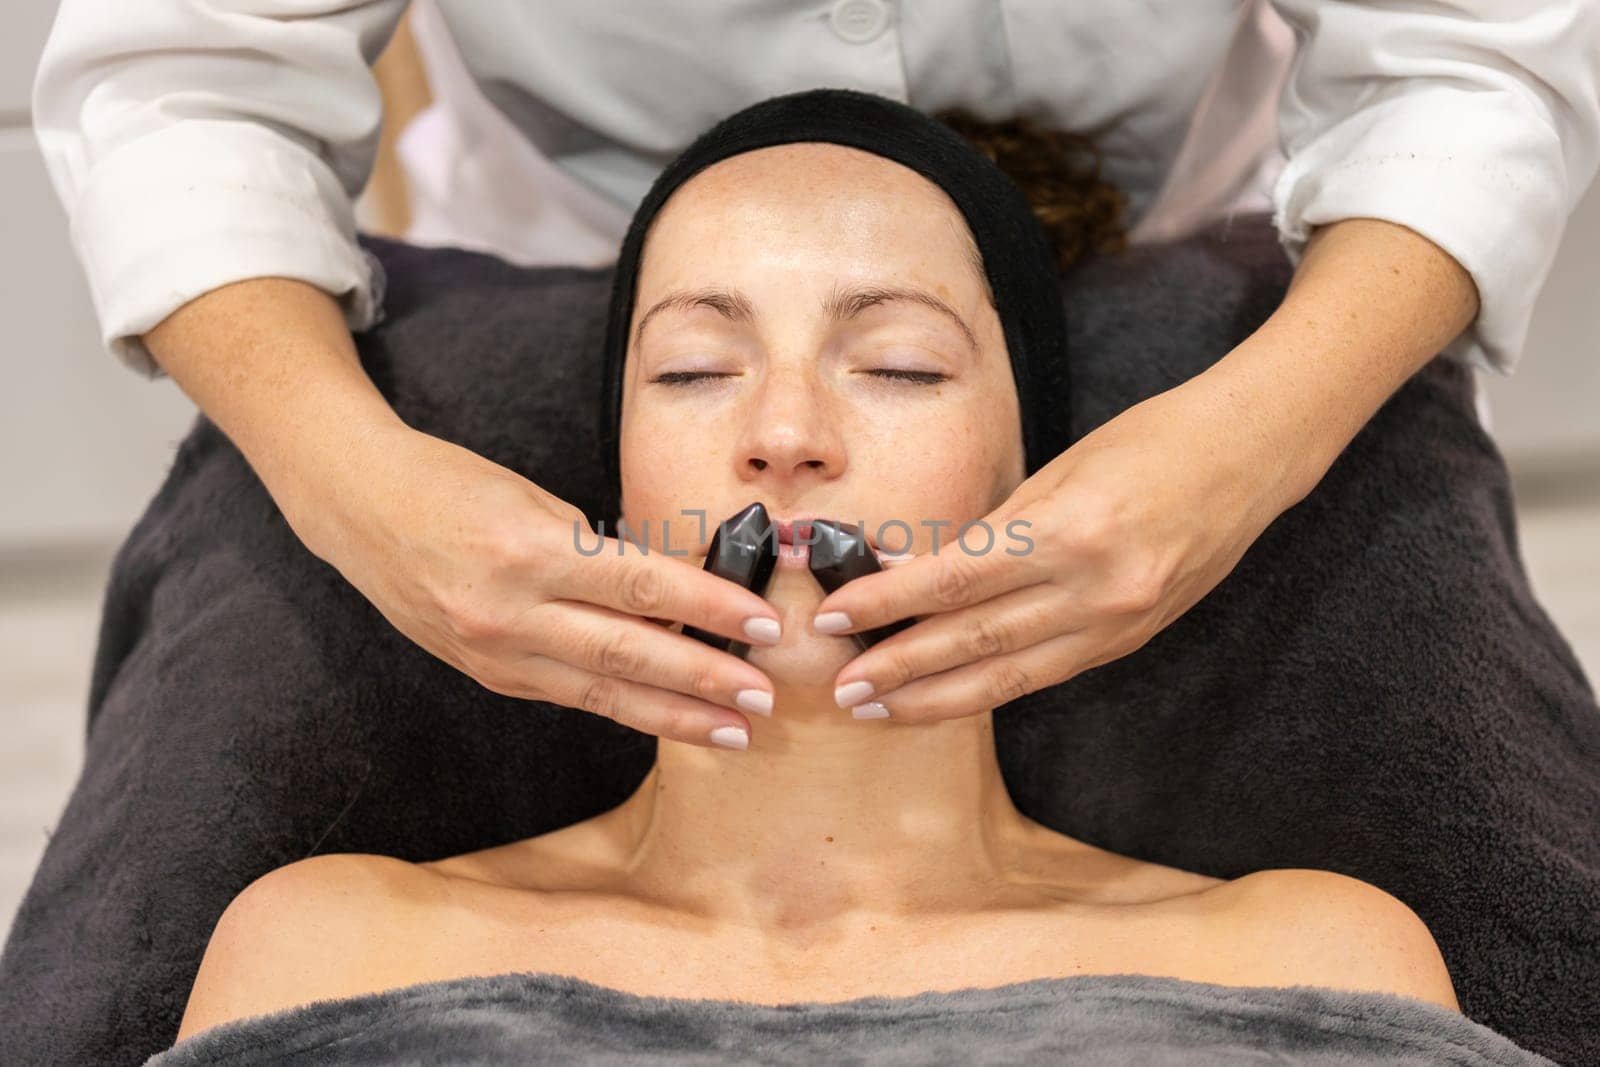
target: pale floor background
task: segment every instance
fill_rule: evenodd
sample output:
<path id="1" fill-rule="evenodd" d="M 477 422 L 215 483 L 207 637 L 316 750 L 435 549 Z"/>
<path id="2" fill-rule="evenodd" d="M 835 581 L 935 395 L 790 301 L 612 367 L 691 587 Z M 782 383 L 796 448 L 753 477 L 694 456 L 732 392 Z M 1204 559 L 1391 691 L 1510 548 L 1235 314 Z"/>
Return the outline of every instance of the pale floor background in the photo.
<path id="1" fill-rule="evenodd" d="M 0 678 L 6 679 L 0 715 L 8 740 L 0 754 L 0 929 L 8 929 L 81 765 L 87 694 L 105 584 L 116 545 L 0 555 Z M 1524 556 L 1537 595 L 1578 654 L 1592 683 L 1600 677 L 1600 596 L 1600 477 L 1528 477 L 1517 481 L 1517 497 Z"/>

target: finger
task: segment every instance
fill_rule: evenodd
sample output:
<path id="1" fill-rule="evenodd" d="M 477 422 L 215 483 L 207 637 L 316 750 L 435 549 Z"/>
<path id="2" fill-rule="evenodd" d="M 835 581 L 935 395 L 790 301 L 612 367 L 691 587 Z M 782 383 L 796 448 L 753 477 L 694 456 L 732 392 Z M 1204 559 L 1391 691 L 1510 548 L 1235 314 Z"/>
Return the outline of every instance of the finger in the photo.
<path id="1" fill-rule="evenodd" d="M 636 616 L 603 607 L 571 601 L 557 601 L 544 604 L 520 617 L 516 625 L 520 632 L 537 637 L 527 642 L 539 656 L 574 665 L 597 675 L 626 679 L 661 689 L 679 692 L 699 700 L 768 716 L 773 706 L 773 683 L 763 671 L 729 652 L 717 650 L 700 641 L 648 624 Z"/>
<path id="2" fill-rule="evenodd" d="M 604 676 L 544 657 L 532 657 L 541 661 L 531 675 L 539 688 L 531 692 L 516 684 L 495 690 L 518 698 L 550 701 L 596 714 L 648 734 L 693 745 L 723 749 L 748 747 L 751 732 L 750 721 L 738 713 L 677 693 L 611 676 Z"/>
<path id="3" fill-rule="evenodd" d="M 1082 671 L 1116 658 L 1117 653 L 1106 653 L 1103 634 L 1086 629 L 1055 637 L 1025 649 L 986 659 L 918 679 L 910 684 L 871 699 L 872 712 L 857 717 L 885 717 L 901 723 L 928 723 L 958 718 L 996 709 L 1027 694 L 1068 679 Z"/>
<path id="4" fill-rule="evenodd" d="M 1042 583 L 1018 589 L 965 609 L 933 615 L 856 656 L 836 676 L 835 687 L 844 691 L 860 682 L 868 683 L 870 693 L 886 694 L 919 678 L 1028 647 L 1082 627 L 1084 622 L 1072 608 L 1069 600 L 1052 584 Z M 856 689 L 853 705 L 869 698 Z"/>
<path id="5" fill-rule="evenodd" d="M 630 543 L 607 537 L 599 553 L 582 561 L 582 565 L 569 568 L 552 584 L 551 592 L 556 597 L 608 607 L 630 615 L 681 622 L 746 643 L 762 646 L 776 644 L 782 633 L 777 609 L 756 594 L 733 582 L 686 563 L 685 558 L 616 547 Z"/>
<path id="6" fill-rule="evenodd" d="M 874 629 L 904 619 L 956 610 L 1017 589 L 1047 580 L 1048 576 L 1023 557 L 1009 556 L 999 551 L 975 555 L 957 548 L 925 554 L 881 572 L 854 579 L 821 600 L 812 625 L 821 633 L 842 634 Z"/>

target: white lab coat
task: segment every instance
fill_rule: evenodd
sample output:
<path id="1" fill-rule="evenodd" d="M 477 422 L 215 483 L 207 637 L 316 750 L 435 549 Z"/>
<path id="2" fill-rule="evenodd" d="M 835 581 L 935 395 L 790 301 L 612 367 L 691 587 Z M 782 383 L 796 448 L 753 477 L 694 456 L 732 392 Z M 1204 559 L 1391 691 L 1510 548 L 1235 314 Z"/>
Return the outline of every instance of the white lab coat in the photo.
<path id="1" fill-rule="evenodd" d="M 626 3 L 621 0 L 436 0 L 466 68 L 549 173 L 560 173 L 561 194 L 529 188 L 501 243 L 524 261 L 595 261 L 663 165 L 713 122 L 758 99 L 811 87 L 841 85 L 880 93 L 930 112 L 961 105 L 989 119 L 1015 114 L 1094 135 L 1106 154 L 1104 175 L 1125 188 L 1142 239 L 1183 232 L 1200 215 L 1245 204 L 1273 149 L 1282 153 L 1268 198 L 1285 251 L 1297 263 L 1312 226 L 1363 215 L 1405 224 L 1440 245 L 1471 273 L 1482 299 L 1478 318 L 1444 351 L 1477 367 L 1509 373 L 1519 357 L 1534 304 L 1572 211 L 1600 163 L 1600 0 L 1267 0 L 1298 42 L 1281 93 L 1218 76 L 1222 59 L 1255 24 L 1242 0 L 1144 0 L 1140 4 L 1010 0 L 988 3 L 918 0 L 751 0 L 741 3 Z M 34 128 L 71 226 L 107 347 L 134 370 L 160 374 L 138 337 L 189 299 L 229 282 L 267 275 L 297 277 L 339 296 L 351 329 L 365 329 L 381 316 L 382 274 L 356 244 L 352 200 L 371 171 L 382 110 L 369 67 L 403 13 L 406 0 L 63 0 L 34 84 Z M 1263 145 L 1247 105 L 1253 88 L 1273 101 L 1278 145 Z M 1205 175 L 1207 196 L 1185 199 L 1185 182 Z M 469 151 L 436 165 L 472 169 Z"/>

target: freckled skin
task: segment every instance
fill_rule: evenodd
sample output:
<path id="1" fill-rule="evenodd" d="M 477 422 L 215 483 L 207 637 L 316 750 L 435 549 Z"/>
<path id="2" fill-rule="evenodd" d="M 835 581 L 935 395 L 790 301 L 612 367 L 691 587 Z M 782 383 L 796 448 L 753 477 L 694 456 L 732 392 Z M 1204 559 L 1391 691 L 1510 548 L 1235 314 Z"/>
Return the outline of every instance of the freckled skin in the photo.
<path id="1" fill-rule="evenodd" d="M 683 509 L 704 508 L 708 529 L 761 495 L 774 513 L 802 509 L 876 527 L 892 518 L 912 526 L 911 552 L 928 552 L 934 533 L 922 520 L 950 520 L 939 535 L 942 552 L 958 524 L 988 514 L 1023 480 L 1024 464 L 1019 408 L 1001 324 L 980 276 L 968 263 L 972 238 L 954 202 L 938 187 L 897 162 L 843 146 L 803 143 L 771 147 L 722 160 L 681 186 L 654 219 L 642 256 L 633 325 L 666 293 L 722 284 L 746 292 L 760 315 L 753 325 L 729 323 L 711 308 L 662 312 L 630 351 L 625 371 L 620 454 L 624 516 L 631 530 L 650 517 L 652 534 Z M 817 678 L 831 678 L 856 652 L 850 640 L 811 633 L 808 622 L 823 594 L 806 572 L 779 569 L 767 593 L 788 636 L 781 648 L 754 648 L 748 658 L 781 685 L 814 688 Z M 853 322 L 832 326 L 820 312 L 821 301 L 837 285 L 884 282 L 925 288 L 956 309 L 979 340 L 978 353 L 967 351 L 958 329 L 931 310 L 906 303 L 870 307 Z M 871 380 L 861 372 L 881 366 L 937 370 L 952 377 L 934 386 Z M 664 369 L 736 372 L 741 378 L 673 387 L 648 382 Z M 673 524 L 673 549 L 694 548 L 692 526 L 681 537 Z"/>

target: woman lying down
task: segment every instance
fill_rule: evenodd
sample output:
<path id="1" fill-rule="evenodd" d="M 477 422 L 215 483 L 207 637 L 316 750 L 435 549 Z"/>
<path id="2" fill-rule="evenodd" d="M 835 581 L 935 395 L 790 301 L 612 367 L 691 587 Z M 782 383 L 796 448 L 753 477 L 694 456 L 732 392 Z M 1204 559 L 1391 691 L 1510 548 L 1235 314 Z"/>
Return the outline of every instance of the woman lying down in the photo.
<path id="1" fill-rule="evenodd" d="M 1367 883 L 1329 872 L 1285 868 L 1225 881 L 1108 852 L 1050 830 L 1014 808 L 997 761 L 991 712 L 920 726 L 842 712 L 830 683 L 858 647 L 807 625 L 823 594 L 800 552 L 785 551 L 764 592 L 783 617 L 782 641 L 747 654 L 775 683 L 775 701 L 741 752 L 661 740 L 652 770 L 622 805 L 574 826 L 491 849 L 422 863 L 356 854 L 314 856 L 263 876 L 234 900 L 212 934 L 175 1046 L 151 1063 L 587 1061 L 785 1061 L 1227 1063 L 1260 1057 L 1305 1062 L 1548 1063 L 1460 1014 L 1446 967 L 1428 929 L 1404 903 Z M 901 519 L 930 552 L 933 516 L 958 523 L 990 513 L 1041 460 L 1027 445 L 1043 438 L 1019 385 L 1062 345 L 1060 290 L 1045 235 L 1015 184 L 947 126 L 892 101 L 842 90 L 817 90 L 757 104 L 726 121 L 665 171 L 633 227 L 649 244 L 624 243 L 610 341 L 619 515 L 662 547 L 660 518 L 702 509 L 711 525 L 760 499 L 776 518 Z"/>

